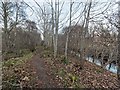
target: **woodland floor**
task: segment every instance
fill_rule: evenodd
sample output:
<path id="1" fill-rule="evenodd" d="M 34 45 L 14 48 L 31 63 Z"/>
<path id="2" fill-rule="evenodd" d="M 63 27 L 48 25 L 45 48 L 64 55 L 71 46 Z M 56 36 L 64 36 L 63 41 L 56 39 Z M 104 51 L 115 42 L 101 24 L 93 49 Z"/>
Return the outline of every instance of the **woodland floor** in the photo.
<path id="1" fill-rule="evenodd" d="M 80 62 L 76 59 L 72 57 L 68 57 L 70 58 L 67 60 L 64 59 L 62 55 L 59 55 L 58 58 L 54 59 L 50 50 L 48 49 L 39 48 L 34 54 L 30 55 L 32 57 L 26 58 L 30 60 L 27 60 L 22 64 L 17 65 L 17 66 L 6 64 L 3 67 L 3 86 L 4 88 L 11 87 L 9 88 L 17 87 L 18 84 L 18 87 L 22 87 L 37 88 L 114 88 L 118 88 L 118 83 L 116 74 L 115 74 L 100 67 L 94 64 L 87 61 L 86 60 L 84 64 L 84 68 L 82 71 L 79 67 Z M 12 76 L 12 77 L 10 76 L 11 74 Z M 11 82 L 12 84 L 12 85 L 10 84 Z"/>

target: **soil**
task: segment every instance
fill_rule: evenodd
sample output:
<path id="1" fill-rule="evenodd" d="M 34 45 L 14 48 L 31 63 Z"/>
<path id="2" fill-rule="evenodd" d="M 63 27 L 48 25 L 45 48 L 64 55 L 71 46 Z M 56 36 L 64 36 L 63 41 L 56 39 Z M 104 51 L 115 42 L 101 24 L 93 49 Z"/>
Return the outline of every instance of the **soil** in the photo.
<path id="1" fill-rule="evenodd" d="M 37 75 L 36 75 L 38 78 L 38 82 L 37 80 L 38 84 L 38 88 L 59 88 L 64 86 L 58 85 L 60 84 L 56 81 L 55 80 L 55 76 L 50 74 L 50 72 L 51 74 L 50 69 L 48 65 L 47 66 L 44 58 L 40 58 L 40 56 L 39 55 L 35 55 L 29 62 L 29 65 L 30 63 L 31 67 L 34 67 L 34 71 L 35 71 Z"/>

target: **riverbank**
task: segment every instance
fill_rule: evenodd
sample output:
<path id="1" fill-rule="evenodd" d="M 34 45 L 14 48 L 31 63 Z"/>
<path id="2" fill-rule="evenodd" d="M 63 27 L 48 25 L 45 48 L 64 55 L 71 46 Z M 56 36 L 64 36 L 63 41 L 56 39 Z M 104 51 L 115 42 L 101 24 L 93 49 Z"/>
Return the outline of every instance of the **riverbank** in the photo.
<path id="1" fill-rule="evenodd" d="M 86 60 L 85 61 L 83 70 L 81 70 L 79 66 L 80 64 L 80 63 L 79 59 L 77 59 L 73 57 L 69 56 L 67 60 L 63 58 L 65 57 L 61 55 L 57 56 L 59 57 L 55 59 L 52 57 L 52 52 L 48 49 L 49 50 L 44 50 L 44 52 L 38 54 L 38 55 L 41 59 L 42 57 L 45 63 L 46 63 L 46 67 L 48 67 L 48 71 L 50 71 L 50 75 L 53 75 L 54 76 L 54 80 L 58 80 L 56 81 L 60 83 L 60 86 L 63 86 L 69 88 L 67 87 L 73 88 L 77 88 L 75 87 L 80 88 L 118 88 L 119 85 L 117 80 L 117 76 L 116 74 L 109 71 L 105 69 L 104 69 L 97 65 Z M 40 52 L 42 51 L 40 50 L 39 50 Z"/>

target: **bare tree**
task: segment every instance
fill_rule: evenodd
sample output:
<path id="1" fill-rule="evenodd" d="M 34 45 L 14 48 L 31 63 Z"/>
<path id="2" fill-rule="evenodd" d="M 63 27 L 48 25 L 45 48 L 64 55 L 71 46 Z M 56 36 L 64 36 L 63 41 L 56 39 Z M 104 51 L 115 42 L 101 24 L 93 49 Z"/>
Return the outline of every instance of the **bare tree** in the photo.
<path id="1" fill-rule="evenodd" d="M 79 35 L 80 39 L 80 50 L 79 48 L 80 52 L 79 50 L 80 54 L 80 62 L 81 60 L 80 68 L 82 69 L 84 64 L 84 60 L 86 49 L 87 47 L 84 46 L 88 44 L 84 42 L 86 42 L 85 39 L 87 36 L 88 38 L 88 29 L 89 23 L 90 13 L 92 2 L 92 0 L 90 0 L 88 6 L 87 5 L 88 1 L 85 6 L 84 18 L 84 21 L 82 27 L 82 33 L 80 37 Z"/>
<path id="2" fill-rule="evenodd" d="M 72 2 L 72 0 L 70 2 L 70 12 L 69 23 L 69 27 L 67 33 L 65 46 L 65 57 L 67 60 L 67 52 L 68 50 L 67 51 L 68 47 L 69 35 L 69 34 L 71 30 L 71 18 L 72 10 L 72 6 L 74 2 Z"/>
<path id="3" fill-rule="evenodd" d="M 53 1 L 51 0 L 51 5 L 52 17 L 52 21 L 51 19 L 52 23 L 52 47 L 53 49 L 55 45 L 54 40 L 55 42 L 54 38 L 55 40 L 54 31 L 54 25 L 55 27 L 54 20 L 54 10 L 53 5 Z"/>
<path id="4" fill-rule="evenodd" d="M 117 67 L 118 65 L 117 72 L 118 79 L 120 82 L 120 54 L 119 56 L 120 52 L 120 47 L 119 49 L 120 45 L 119 43 L 120 41 L 120 4 L 118 1 L 118 13 L 116 13 L 116 11 L 111 14 L 113 15 L 104 16 L 108 21 L 112 26 L 113 24 L 113 27 L 117 28 L 118 35 L 117 36 L 117 46 L 118 48 L 117 53 L 118 51 L 117 58 Z M 113 4 L 116 5 L 116 4 L 117 3 Z M 107 14 L 106 13 L 106 15 L 107 15 Z"/>
<path id="5" fill-rule="evenodd" d="M 117 74 L 119 82 L 120 85 L 120 2 L 118 2 L 118 11 L 119 9 L 118 14 L 119 19 L 118 24 L 118 57 L 117 61 L 118 67 Z"/>
<path id="6" fill-rule="evenodd" d="M 8 26 L 9 19 L 10 21 L 10 17 L 12 10 L 11 12 L 12 4 L 13 3 L 8 2 L 4 2 L 0 1 L 2 2 L 1 10 L 2 10 L 0 14 L 1 14 L 4 25 L 3 29 L 4 27 L 3 31 L 4 29 L 5 35 L 6 38 L 4 39 L 8 40 L 4 43 L 6 43 L 6 50 L 4 51 L 8 52 L 9 48 L 9 34 L 11 30 L 12 30 L 13 26 L 9 26 L 12 27 L 11 29 L 8 28 L 9 24 Z M 3 12 L 3 13 L 2 14 L 2 12 Z"/>

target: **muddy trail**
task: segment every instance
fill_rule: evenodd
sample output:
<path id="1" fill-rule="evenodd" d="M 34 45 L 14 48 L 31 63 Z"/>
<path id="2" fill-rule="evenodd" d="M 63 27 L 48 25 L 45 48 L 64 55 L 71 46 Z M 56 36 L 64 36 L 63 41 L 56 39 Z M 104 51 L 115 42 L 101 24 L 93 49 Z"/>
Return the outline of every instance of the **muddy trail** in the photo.
<path id="1" fill-rule="evenodd" d="M 33 56 L 31 60 L 30 59 L 29 63 L 31 66 L 32 67 L 33 67 L 35 72 L 36 72 L 38 79 L 37 83 L 38 81 L 38 87 L 41 88 L 58 88 L 62 86 L 59 86 L 59 85 L 57 81 L 55 81 L 55 76 L 50 74 L 51 73 L 49 68 L 50 68 L 46 63 L 44 59 L 45 58 L 40 58 L 40 56 L 38 55 L 34 55 L 36 56 Z"/>

